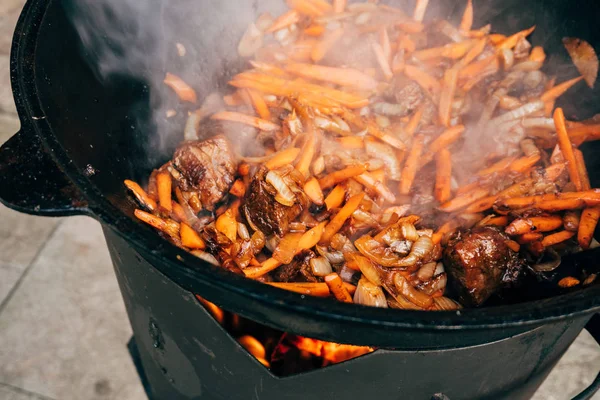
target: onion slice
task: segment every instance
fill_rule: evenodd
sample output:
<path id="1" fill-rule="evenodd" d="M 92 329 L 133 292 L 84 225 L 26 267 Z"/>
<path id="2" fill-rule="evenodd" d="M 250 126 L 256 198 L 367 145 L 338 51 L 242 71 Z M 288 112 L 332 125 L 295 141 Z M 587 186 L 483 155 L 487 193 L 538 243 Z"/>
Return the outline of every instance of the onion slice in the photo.
<path id="1" fill-rule="evenodd" d="M 587 42 L 581 39 L 569 37 L 563 39 L 563 43 L 578 70 L 584 78 L 590 88 L 594 88 L 594 86 L 598 76 L 599 66 L 599 61 L 596 53 L 593 47 Z"/>
<path id="2" fill-rule="evenodd" d="M 354 303 L 372 307 L 384 308 L 388 307 L 387 301 L 384 293 L 381 287 L 375 285 L 363 277 L 359 282 L 354 295 Z"/>

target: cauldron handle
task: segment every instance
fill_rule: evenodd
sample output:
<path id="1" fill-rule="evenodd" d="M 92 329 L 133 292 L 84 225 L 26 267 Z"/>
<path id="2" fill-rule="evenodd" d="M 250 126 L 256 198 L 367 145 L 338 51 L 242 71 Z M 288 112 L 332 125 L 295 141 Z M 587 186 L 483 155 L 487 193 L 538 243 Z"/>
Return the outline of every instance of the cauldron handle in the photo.
<path id="1" fill-rule="evenodd" d="M 52 156 L 44 149 L 37 136 L 29 133 L 24 124 L 23 128 L 3 145 L 0 149 L 0 202 L 8 207 L 20 212 L 42 216 L 64 216 L 90 214 L 87 202 L 75 186 L 57 165 Z"/>
<path id="2" fill-rule="evenodd" d="M 590 386 L 574 398 L 573 400 L 590 400 L 600 389 L 600 372 Z M 586 330 L 594 337 L 598 344 L 600 344 L 600 314 L 595 314 L 586 326 Z"/>

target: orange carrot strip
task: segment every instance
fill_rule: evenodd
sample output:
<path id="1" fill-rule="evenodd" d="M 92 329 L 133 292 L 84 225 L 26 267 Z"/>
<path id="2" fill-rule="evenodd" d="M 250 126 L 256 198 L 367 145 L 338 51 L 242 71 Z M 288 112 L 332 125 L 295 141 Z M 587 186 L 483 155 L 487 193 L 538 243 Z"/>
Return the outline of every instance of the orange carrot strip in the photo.
<path id="1" fill-rule="evenodd" d="M 308 177 L 310 172 L 310 167 L 312 163 L 314 156 L 316 152 L 316 140 L 314 132 L 309 132 L 309 136 L 304 145 L 301 152 L 298 157 L 296 163 L 296 169 L 301 172 L 304 177 Z"/>
<path id="2" fill-rule="evenodd" d="M 545 92 L 539 99 L 547 103 L 553 101 L 557 99 L 565 93 L 572 87 L 583 79 L 581 76 L 567 81 L 553 87 Z"/>
<path id="3" fill-rule="evenodd" d="M 215 120 L 220 120 L 227 121 L 236 122 L 251 126 L 264 131 L 273 131 L 278 130 L 280 126 L 269 121 L 239 113 L 235 112 L 223 111 L 213 115 L 211 118 Z"/>
<path id="4" fill-rule="evenodd" d="M 181 223 L 180 228 L 181 241 L 183 246 L 191 249 L 198 250 L 203 250 L 206 248 L 206 244 L 199 234 L 195 231 L 188 225 L 184 223 Z"/>
<path id="5" fill-rule="evenodd" d="M 320 188 L 325 189 L 330 188 L 348 179 L 353 178 L 362 174 L 366 171 L 366 165 L 356 165 L 358 166 L 353 166 L 337 171 L 333 172 L 319 180 Z"/>
<path id="6" fill-rule="evenodd" d="M 481 60 L 475 61 L 469 64 L 462 69 L 459 74 L 459 78 L 464 79 L 475 77 L 479 76 L 489 68 L 491 68 L 495 62 L 497 66 L 498 60 L 495 54 Z"/>
<path id="7" fill-rule="evenodd" d="M 368 133 L 386 143 L 399 150 L 403 150 L 407 147 L 402 141 L 395 137 L 387 133 L 381 131 L 378 126 L 374 123 L 370 123 L 367 127 Z"/>
<path id="8" fill-rule="evenodd" d="M 251 100 L 253 106 L 259 117 L 264 120 L 270 120 L 271 114 L 269 109 L 263 97 L 259 93 L 254 90 L 247 90 L 249 96 Z"/>
<path id="9" fill-rule="evenodd" d="M 451 43 L 442 47 L 429 48 L 427 49 L 417 51 L 412 55 L 416 58 L 422 61 L 427 61 L 441 58 L 458 59 L 466 55 L 472 48 L 476 42 L 472 40 L 466 40 L 464 41 L 455 43 Z"/>
<path id="10" fill-rule="evenodd" d="M 472 62 L 483 53 L 483 49 L 484 50 L 487 43 L 487 40 L 485 38 L 478 40 L 476 43 L 469 51 L 461 61 L 460 64 L 463 67 L 468 65 Z"/>
<path id="11" fill-rule="evenodd" d="M 313 37 L 318 37 L 322 36 L 325 32 L 326 30 L 324 26 L 315 24 L 308 27 L 303 31 L 305 35 Z"/>
<path id="12" fill-rule="evenodd" d="M 450 150 L 444 149 L 437 153 L 436 160 L 436 174 L 435 197 L 440 203 L 444 203 L 450 200 L 451 194 L 452 163 Z"/>
<path id="13" fill-rule="evenodd" d="M 482 225 L 485 226 L 496 226 L 503 227 L 508 225 L 508 217 L 506 216 L 500 216 L 492 218 L 491 218 L 485 221 Z"/>
<path id="14" fill-rule="evenodd" d="M 441 85 L 439 81 L 417 67 L 410 65 L 406 65 L 404 69 L 404 73 L 408 78 L 413 80 L 429 93 L 435 95 L 439 94 L 441 89 Z"/>
<path id="15" fill-rule="evenodd" d="M 520 158 L 511 163 L 510 167 L 510 171 L 519 173 L 523 173 L 527 171 L 540 161 L 541 157 L 538 153 L 530 156 Z"/>
<path id="16" fill-rule="evenodd" d="M 324 244 L 328 244 L 333 236 L 340 230 L 347 219 L 351 217 L 354 212 L 357 209 L 364 198 L 365 194 L 361 193 L 356 195 L 349 199 L 347 203 L 342 208 L 335 217 L 334 216 L 326 227 L 322 237 L 321 238 L 320 243 Z"/>
<path id="17" fill-rule="evenodd" d="M 408 136 L 410 137 L 414 136 L 414 135 L 418 128 L 422 118 L 425 108 L 424 104 L 416 110 L 408 123 L 404 129 L 404 133 Z"/>
<path id="18" fill-rule="evenodd" d="M 193 89 L 185 82 L 181 78 L 176 75 L 167 72 L 164 83 L 172 89 L 173 89 L 181 101 L 196 103 L 197 101 L 197 96 L 195 90 Z"/>
<path id="19" fill-rule="evenodd" d="M 216 229 L 227 237 L 233 242 L 235 242 L 237 238 L 237 221 L 235 217 L 233 209 L 230 208 L 224 213 L 219 216 L 216 221 L 215 224 Z"/>
<path id="20" fill-rule="evenodd" d="M 526 233 L 522 235 L 521 235 L 517 238 L 517 242 L 520 244 L 526 244 L 538 241 L 540 241 L 544 238 L 542 233 L 530 232 L 531 233 Z"/>
<path id="21" fill-rule="evenodd" d="M 263 165 L 269 169 L 272 170 L 291 164 L 297 158 L 300 153 L 300 149 L 296 148 L 288 148 L 277 153 Z"/>
<path id="22" fill-rule="evenodd" d="M 578 191 L 582 191 L 582 182 L 579 174 L 571 140 L 567 131 L 565 119 L 563 111 L 561 108 L 556 108 L 554 115 L 554 121 L 556 126 L 558 142 L 560 149 L 567 163 L 567 167 L 569 171 L 570 179 L 576 187 Z"/>
<path id="23" fill-rule="evenodd" d="M 510 224 L 506 229 L 506 233 L 512 236 L 521 235 L 532 232 L 546 232 L 553 231 L 563 226 L 563 219 L 559 216 L 548 216 L 546 217 L 533 217 L 525 219 L 517 219 Z"/>
<path id="24" fill-rule="evenodd" d="M 499 200 L 495 207 L 511 209 L 534 207 L 541 203 L 555 200 L 576 199 L 581 200 L 588 206 L 592 207 L 600 205 L 600 189 L 593 189 L 588 191 L 559 193 L 557 194 L 550 194 L 515 198 Z"/>
<path id="25" fill-rule="evenodd" d="M 158 193 L 159 203 L 162 209 L 169 213 L 172 212 L 172 177 L 168 172 L 164 171 L 157 174 L 157 187 Z"/>
<path id="26" fill-rule="evenodd" d="M 410 192 L 419 166 L 421 155 L 423 151 L 424 143 L 424 138 L 421 136 L 419 136 L 414 139 L 413 145 L 410 151 L 401 175 L 400 188 L 400 193 L 407 196 Z"/>
<path id="27" fill-rule="evenodd" d="M 324 204 L 324 196 L 318 181 L 317 179 L 313 177 L 304 184 L 304 190 L 309 199 L 315 204 L 320 206 Z"/>
<path id="28" fill-rule="evenodd" d="M 438 231 L 433 235 L 432 239 L 434 243 L 435 244 L 439 244 L 446 235 L 452 232 L 458 228 L 459 224 L 455 221 L 448 221 L 438 229 Z"/>
<path id="29" fill-rule="evenodd" d="M 310 17 L 318 17 L 323 15 L 324 11 L 310 1 L 308 0 L 287 0 L 287 5 L 292 9 L 296 10 L 300 13 L 306 15 Z"/>
<path id="30" fill-rule="evenodd" d="M 333 273 L 325 276 L 324 280 L 328 287 L 330 291 L 334 296 L 338 300 L 342 302 L 348 303 L 352 303 L 353 300 L 349 292 L 345 286 L 340 276 L 336 273 Z"/>
<path id="31" fill-rule="evenodd" d="M 489 196 L 475 202 L 466 208 L 465 212 L 470 213 L 478 213 L 486 211 L 492 208 L 499 197 L 497 196 Z"/>
<path id="32" fill-rule="evenodd" d="M 324 202 L 328 210 L 336 209 L 342 206 L 345 196 L 345 190 L 343 186 L 339 185 L 333 189 L 325 199 Z"/>
<path id="33" fill-rule="evenodd" d="M 157 204 L 136 182 L 129 180 L 125 180 L 124 183 L 129 190 L 135 195 L 138 200 L 140 204 L 147 208 L 148 210 L 154 212 L 157 208 Z"/>
<path id="34" fill-rule="evenodd" d="M 290 63 L 285 66 L 285 70 L 289 73 L 307 78 L 328 82 L 344 86 L 349 86 L 358 87 L 367 90 L 374 90 L 378 84 L 374 78 L 355 69 L 347 68 L 339 68 L 316 65 L 299 63 Z"/>
<path id="35" fill-rule="evenodd" d="M 486 177 L 493 174 L 503 172 L 509 168 L 511 164 L 515 161 L 515 157 L 507 157 L 493 164 L 489 167 L 482 170 L 476 174 L 480 177 Z"/>
<path id="36" fill-rule="evenodd" d="M 372 175 L 366 172 L 361 175 L 355 177 L 354 179 L 368 189 L 373 191 L 379 195 L 382 198 L 389 203 L 394 203 L 396 200 L 396 196 L 381 181 L 377 179 Z"/>
<path id="37" fill-rule="evenodd" d="M 289 75 L 281 68 L 272 64 L 267 63 L 254 60 L 249 60 L 250 63 L 255 69 L 267 74 L 276 76 L 284 78 L 289 78 Z"/>
<path id="38" fill-rule="evenodd" d="M 414 21 L 422 22 L 423 20 L 428 6 L 429 0 L 417 0 L 414 11 L 413 16 Z"/>
<path id="39" fill-rule="evenodd" d="M 342 13 L 345 11 L 347 4 L 347 0 L 333 0 L 333 2 L 334 12 L 340 14 L 338 13 Z"/>
<path id="40" fill-rule="evenodd" d="M 445 71 L 443 83 L 444 83 L 439 102 L 439 113 L 440 121 L 444 126 L 449 127 L 450 123 L 452 107 L 456 90 L 459 70 L 456 68 L 451 68 Z"/>
<path id="41" fill-rule="evenodd" d="M 134 210 L 134 214 L 137 218 L 153 227 L 158 230 L 165 232 L 171 236 L 179 232 L 179 224 L 174 221 L 170 220 L 168 221 L 154 215 L 138 209 Z"/>
<path id="42" fill-rule="evenodd" d="M 489 189 L 483 188 L 479 188 L 469 192 L 468 192 L 456 197 L 450 201 L 441 205 L 439 208 L 441 211 L 448 212 L 453 212 L 458 211 L 485 197 L 489 194 Z"/>
<path id="43" fill-rule="evenodd" d="M 564 231 L 559 232 L 546 236 L 542 241 L 542 246 L 543 244 L 545 248 L 546 247 L 552 246 L 566 241 L 570 239 L 574 236 L 575 236 L 575 232 L 565 231 L 567 230 Z"/>
<path id="44" fill-rule="evenodd" d="M 578 234 L 578 241 L 580 245 L 583 249 L 589 249 L 592 240 L 597 226 L 600 219 L 600 208 L 588 208 L 583 211 L 581 216 Z"/>
<path id="45" fill-rule="evenodd" d="M 569 288 L 574 287 L 580 284 L 579 280 L 573 277 L 569 276 L 562 279 L 558 282 L 558 286 L 562 288 Z"/>
<path id="46" fill-rule="evenodd" d="M 518 44 L 520 40 L 527 37 L 535 30 L 536 26 L 531 27 L 531 28 L 518 32 L 507 38 L 502 42 L 497 45 L 498 49 L 512 49 Z"/>
<path id="47" fill-rule="evenodd" d="M 244 269 L 243 271 L 246 277 L 253 279 L 258 278 L 276 269 L 282 265 L 279 261 L 274 258 L 270 258 L 263 262 L 260 266 L 256 267 L 252 267 Z"/>
<path id="48" fill-rule="evenodd" d="M 457 125 L 457 126 L 450 128 L 445 131 L 429 145 L 429 152 L 424 155 L 420 160 L 420 165 L 423 166 L 427 164 L 432 161 L 435 154 L 441 150 L 449 147 L 460 138 L 465 129 L 464 125 Z"/>
<path id="49" fill-rule="evenodd" d="M 543 63 L 545 61 L 546 57 L 545 51 L 544 51 L 543 47 L 539 46 L 535 46 L 532 50 L 530 54 L 529 59 L 531 61 Z"/>
<path id="50" fill-rule="evenodd" d="M 298 242 L 298 246 L 299 252 L 310 249 L 317 245 L 321 239 L 325 231 L 327 223 L 326 221 L 322 222 L 315 227 L 308 231 L 304 233 Z"/>
<path id="51" fill-rule="evenodd" d="M 424 30 L 425 26 L 422 22 L 405 20 L 405 21 L 400 22 L 397 24 L 398 28 L 399 28 L 403 31 L 410 34 L 420 33 Z"/>
<path id="52" fill-rule="evenodd" d="M 318 62 L 322 60 L 333 46 L 343 37 L 344 33 L 344 28 L 339 28 L 327 35 L 320 41 L 314 47 L 311 52 L 311 58 L 314 62 Z"/>
<path id="53" fill-rule="evenodd" d="M 333 6 L 328 1 L 324 0 L 307 0 L 311 3 L 317 8 L 323 12 L 326 13 L 333 11 Z"/>
<path id="54" fill-rule="evenodd" d="M 331 294 L 329 288 L 326 283 L 295 283 L 267 282 L 267 284 L 278 288 L 286 290 L 305 295 L 308 295 L 318 297 L 327 297 Z M 355 293 L 356 287 L 348 283 L 344 283 L 344 285 L 350 294 Z"/>
<path id="55" fill-rule="evenodd" d="M 461 32 L 467 32 L 471 31 L 473 23 L 474 13 L 473 7 L 472 0 L 468 0 L 467 5 L 462 18 L 459 28 Z"/>
<path id="56" fill-rule="evenodd" d="M 293 9 L 279 16 L 265 33 L 272 33 L 288 27 L 299 22 L 300 20 L 300 15 L 297 10 Z"/>
<path id="57" fill-rule="evenodd" d="M 560 199 L 558 200 L 551 200 L 535 204 L 535 208 L 541 210 L 551 212 L 557 212 L 567 210 L 574 210 L 584 208 L 586 205 L 585 201 L 581 199 Z"/>
<path id="58" fill-rule="evenodd" d="M 232 186 L 229 192 L 231 194 L 234 196 L 239 197 L 239 198 L 244 197 L 246 190 L 245 183 L 241 180 L 236 180 Z"/>
<path id="59" fill-rule="evenodd" d="M 511 240 L 506 240 L 505 243 L 509 248 L 515 252 L 519 252 L 521 247 L 520 244 L 515 241 Z"/>
<path id="60" fill-rule="evenodd" d="M 491 34 L 487 36 L 489 37 L 488 38 L 492 44 L 497 45 L 501 43 L 506 40 L 507 36 L 502 34 Z"/>
<path id="61" fill-rule="evenodd" d="M 590 190 L 591 186 L 587 169 L 585 163 L 584 157 L 582 152 L 578 149 L 574 149 L 574 154 L 577 166 L 577 168 L 580 178 L 582 186 L 582 190 Z"/>
<path id="62" fill-rule="evenodd" d="M 337 142 L 343 147 L 349 149 L 363 149 L 365 146 L 365 142 L 363 138 L 362 137 L 354 136 L 350 136 L 346 137 L 342 137 L 337 139 Z"/>

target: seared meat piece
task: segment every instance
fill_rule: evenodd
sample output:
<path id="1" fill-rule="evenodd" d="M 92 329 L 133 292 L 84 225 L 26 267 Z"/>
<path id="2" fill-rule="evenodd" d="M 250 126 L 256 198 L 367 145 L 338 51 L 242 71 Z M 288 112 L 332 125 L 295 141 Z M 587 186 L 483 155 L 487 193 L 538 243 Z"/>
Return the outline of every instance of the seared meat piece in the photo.
<path id="1" fill-rule="evenodd" d="M 390 83 L 390 85 L 384 94 L 384 98 L 388 101 L 399 105 L 399 107 L 402 111 L 402 113 L 396 113 L 396 116 L 405 116 L 411 113 L 421 104 L 424 99 L 424 93 L 420 86 L 415 82 L 398 73 Z"/>
<path id="2" fill-rule="evenodd" d="M 265 179 L 269 169 L 262 167 L 253 178 L 248 191 L 244 200 L 242 208 L 245 216 L 250 225 L 256 230 L 262 231 L 267 237 L 275 234 L 281 237 L 285 235 L 289 230 L 289 224 L 299 216 L 306 206 L 305 202 L 296 195 L 297 201 L 291 206 L 283 205 L 275 199 L 277 192 Z"/>
<path id="3" fill-rule="evenodd" d="M 275 271 L 273 275 L 275 281 L 282 282 L 318 282 L 318 279 L 313 274 L 309 263 L 312 258 L 316 257 L 314 253 L 309 251 L 296 256 L 293 261 L 289 264 L 282 266 Z"/>
<path id="4" fill-rule="evenodd" d="M 461 303 L 479 307 L 494 294 L 500 290 L 516 283 L 520 278 L 524 269 L 524 263 L 517 253 L 510 249 L 505 242 L 509 239 L 503 232 L 491 227 L 485 227 L 466 232 L 458 232 L 453 235 L 444 253 L 444 266 L 452 279 L 452 283 L 459 292 Z"/>
<path id="5" fill-rule="evenodd" d="M 201 142 L 186 142 L 177 149 L 173 161 L 173 166 L 181 175 L 178 184 L 182 191 L 197 191 L 203 206 L 206 210 L 213 210 L 215 204 L 221 200 L 229 191 L 235 179 L 236 167 L 235 158 L 230 145 L 226 138 L 221 135 Z"/>

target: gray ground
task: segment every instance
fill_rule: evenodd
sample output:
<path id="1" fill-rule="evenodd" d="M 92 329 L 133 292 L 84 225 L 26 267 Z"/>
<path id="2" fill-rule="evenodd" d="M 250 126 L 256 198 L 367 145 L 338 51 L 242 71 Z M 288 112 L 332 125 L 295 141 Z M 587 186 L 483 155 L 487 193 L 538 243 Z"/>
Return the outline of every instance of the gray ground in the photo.
<path id="1" fill-rule="evenodd" d="M 0 400 L 39 400 L 43 399 L 68 400 L 128 400 L 145 399 L 144 394 L 125 346 L 131 332 L 100 228 L 97 222 L 83 217 L 67 219 L 44 219 L 22 215 L 0 206 Z M 571 348 L 536 396 L 535 400 L 567 400 L 591 382 L 600 367 L 600 349 L 588 334 L 584 333 Z M 12 32 L 24 0 L 0 0 L 0 145 L 19 129 L 19 122 L 13 103 L 9 80 L 9 55 Z"/>

